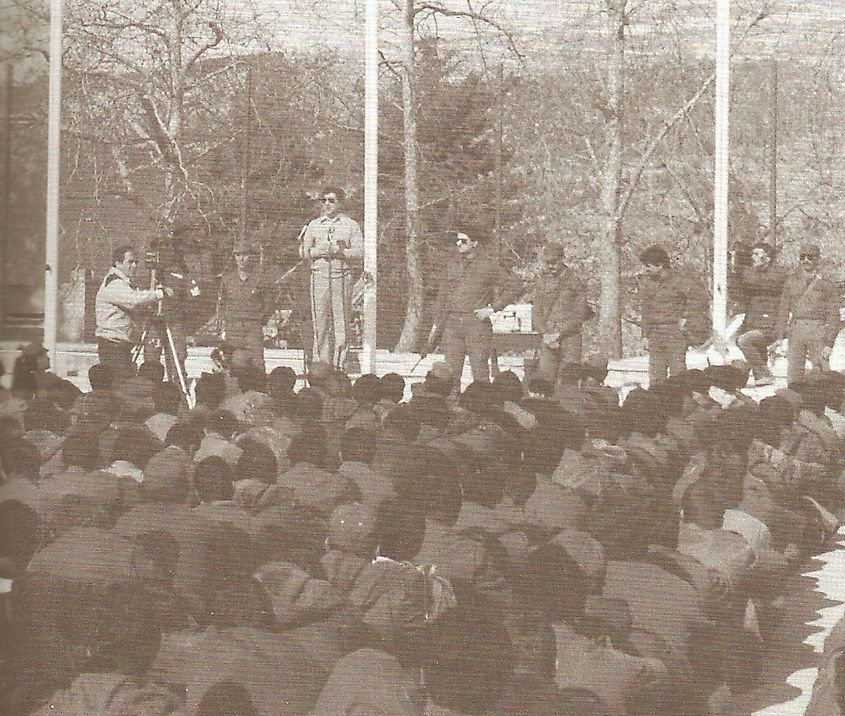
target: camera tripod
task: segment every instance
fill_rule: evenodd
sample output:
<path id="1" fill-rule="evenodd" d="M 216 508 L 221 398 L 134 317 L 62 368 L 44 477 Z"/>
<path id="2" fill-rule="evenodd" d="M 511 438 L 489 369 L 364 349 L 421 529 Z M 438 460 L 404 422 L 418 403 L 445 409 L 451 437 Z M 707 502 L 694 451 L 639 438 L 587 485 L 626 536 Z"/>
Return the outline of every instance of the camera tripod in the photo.
<path id="1" fill-rule="evenodd" d="M 177 352 L 172 329 L 163 311 L 163 299 L 159 299 L 154 314 L 145 320 L 140 337 L 133 347 L 131 355 L 133 364 L 138 364 L 151 330 L 155 329 L 157 346 L 163 351 L 166 376 L 168 380 L 173 381 L 172 369 L 178 379 L 179 386 L 188 408 L 193 408 L 194 404 L 188 383 L 186 374 Z M 155 290 L 159 286 L 154 268 L 151 272 L 150 289 Z"/>

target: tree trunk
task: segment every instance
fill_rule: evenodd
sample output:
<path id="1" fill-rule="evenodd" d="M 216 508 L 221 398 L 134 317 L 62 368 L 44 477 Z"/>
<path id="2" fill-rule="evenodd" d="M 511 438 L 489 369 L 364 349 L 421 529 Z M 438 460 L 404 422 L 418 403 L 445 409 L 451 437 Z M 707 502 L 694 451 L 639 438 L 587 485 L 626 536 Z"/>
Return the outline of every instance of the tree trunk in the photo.
<path id="1" fill-rule="evenodd" d="M 417 137 L 415 85 L 415 0 L 405 0 L 403 32 L 401 37 L 403 63 L 402 80 L 405 201 L 405 223 L 406 239 L 405 252 L 408 283 L 404 325 L 396 348 L 396 352 L 412 352 L 417 348 L 423 313 L 424 288 L 420 250 L 417 233 L 419 198 L 417 175 L 417 155 L 416 151 Z"/>
<path id="2" fill-rule="evenodd" d="M 607 155 L 601 193 L 603 219 L 600 240 L 600 254 L 603 262 L 600 273 L 599 328 L 605 353 L 608 358 L 619 358 L 622 354 L 621 320 L 620 255 L 622 220 L 620 205 L 622 185 L 622 156 L 623 152 L 622 123 L 623 118 L 626 0 L 608 0 L 609 57 L 607 82 L 608 92 L 605 128 Z"/>

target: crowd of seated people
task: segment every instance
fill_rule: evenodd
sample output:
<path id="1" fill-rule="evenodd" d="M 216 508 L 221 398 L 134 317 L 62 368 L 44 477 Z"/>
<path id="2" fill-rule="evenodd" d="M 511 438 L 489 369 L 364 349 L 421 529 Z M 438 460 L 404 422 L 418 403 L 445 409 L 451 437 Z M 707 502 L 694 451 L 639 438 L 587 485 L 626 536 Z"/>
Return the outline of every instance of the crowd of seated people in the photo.
<path id="1" fill-rule="evenodd" d="M 692 370 L 628 394 L 621 406 L 600 361 L 569 367 L 558 387 L 507 372 L 456 393 L 446 366 L 437 364 L 406 400 L 406 383 L 399 375 L 349 377 L 319 363 L 311 367 L 306 388 L 296 391 L 297 377 L 289 368 L 206 373 L 195 384 L 196 405 L 189 410 L 156 364 L 142 364 L 137 375 L 119 385 L 101 364 L 89 369 L 90 391 L 84 393 L 48 373 L 36 345 L 20 355 L 11 386 L 0 394 L 0 714 L 263 714 L 669 714 L 677 716 L 731 713 L 731 700 L 755 688 L 768 639 L 781 617 L 785 581 L 832 541 L 845 494 L 845 375 L 820 372 L 758 403 L 743 395 L 749 369 L 740 364 Z"/>

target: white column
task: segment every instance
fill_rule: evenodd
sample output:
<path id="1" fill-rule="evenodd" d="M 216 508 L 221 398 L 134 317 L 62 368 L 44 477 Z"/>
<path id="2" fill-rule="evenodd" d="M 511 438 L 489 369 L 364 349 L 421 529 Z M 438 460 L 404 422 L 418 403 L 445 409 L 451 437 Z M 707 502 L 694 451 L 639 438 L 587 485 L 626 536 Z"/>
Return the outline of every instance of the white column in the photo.
<path id="1" fill-rule="evenodd" d="M 730 0 L 717 0 L 718 8 L 717 19 L 715 110 L 715 153 L 714 200 L 713 293 L 712 320 L 714 331 L 723 332 L 727 323 L 727 282 L 729 166 L 729 103 L 730 81 Z"/>
<path id="2" fill-rule="evenodd" d="M 48 351 L 52 366 L 56 366 L 57 321 L 58 301 L 58 259 L 61 138 L 61 104 L 63 9 L 63 0 L 51 0 L 49 47 L 49 96 L 48 129 L 47 185 L 46 202 L 47 206 L 46 221 L 44 315 L 44 344 Z"/>
<path id="3" fill-rule="evenodd" d="M 363 373 L 374 373 L 376 368 L 377 322 L 377 261 L 378 163 L 378 25 L 379 18 L 378 0 L 366 0 L 365 51 L 365 123 L 364 226 L 364 270 L 371 278 L 371 282 L 365 287 L 363 306 L 363 346 L 361 368 Z"/>

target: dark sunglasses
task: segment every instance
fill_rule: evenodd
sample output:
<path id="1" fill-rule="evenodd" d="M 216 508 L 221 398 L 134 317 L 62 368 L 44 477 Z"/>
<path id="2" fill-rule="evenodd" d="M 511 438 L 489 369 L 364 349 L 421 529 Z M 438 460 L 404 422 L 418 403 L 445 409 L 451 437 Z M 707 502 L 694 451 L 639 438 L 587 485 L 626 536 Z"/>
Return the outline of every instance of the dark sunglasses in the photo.
<path id="1" fill-rule="evenodd" d="M 807 254 L 802 254 L 799 256 L 799 260 L 802 261 L 813 261 L 818 259 L 820 257 L 816 254 L 809 253 Z"/>

